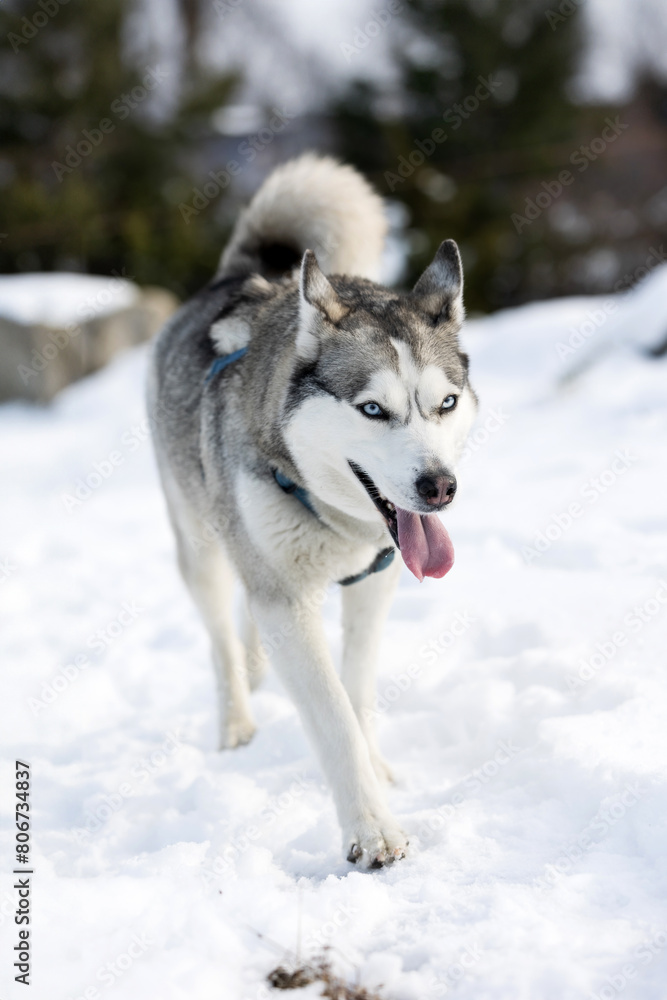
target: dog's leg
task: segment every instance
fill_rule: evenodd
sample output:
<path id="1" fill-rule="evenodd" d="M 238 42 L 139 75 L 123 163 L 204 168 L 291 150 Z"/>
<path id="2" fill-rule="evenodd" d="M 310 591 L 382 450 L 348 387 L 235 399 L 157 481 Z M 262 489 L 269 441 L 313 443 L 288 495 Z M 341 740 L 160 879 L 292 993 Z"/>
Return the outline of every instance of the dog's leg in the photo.
<path id="1" fill-rule="evenodd" d="M 369 747 L 370 756 L 376 773 L 381 780 L 393 781 L 390 767 L 379 752 L 375 730 L 374 713 L 377 658 L 384 624 L 394 595 L 401 570 L 401 558 L 396 558 L 388 568 L 357 583 L 342 588 L 344 643 L 341 677 Z"/>
<path id="2" fill-rule="evenodd" d="M 268 601 L 255 596 L 251 601 L 252 612 L 264 642 L 270 649 L 272 636 L 280 635 L 284 641 L 273 643 L 272 662 L 296 704 L 304 725 L 314 744 L 333 793 L 343 834 L 344 851 L 350 861 L 361 859 L 370 867 L 378 867 L 403 856 L 408 841 L 389 811 L 371 763 L 368 747 L 349 699 L 332 663 L 318 609 L 308 602 Z"/>
<path id="3" fill-rule="evenodd" d="M 250 694 L 246 670 L 245 649 L 235 631 L 232 611 L 234 574 L 230 563 L 219 542 L 214 538 L 196 551 L 177 529 L 179 564 L 184 579 L 196 604 L 210 635 L 218 688 L 220 737 L 219 742 L 220 749 L 230 748 L 249 742 L 256 729 L 251 713 L 249 700 Z"/>
<path id="4" fill-rule="evenodd" d="M 248 679 L 251 690 L 255 690 L 261 683 L 268 669 L 269 661 L 260 639 L 258 630 L 253 618 L 246 598 L 244 602 L 241 632 L 242 638 L 246 648 L 246 666 Z"/>

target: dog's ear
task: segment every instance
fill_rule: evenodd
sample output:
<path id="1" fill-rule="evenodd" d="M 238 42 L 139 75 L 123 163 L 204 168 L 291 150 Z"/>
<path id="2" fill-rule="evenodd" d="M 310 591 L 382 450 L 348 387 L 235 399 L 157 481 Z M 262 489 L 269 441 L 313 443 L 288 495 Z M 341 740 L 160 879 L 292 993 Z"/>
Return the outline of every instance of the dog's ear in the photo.
<path id="1" fill-rule="evenodd" d="M 415 285 L 411 294 L 420 308 L 436 321 L 440 319 L 445 320 L 461 320 L 463 316 L 462 294 L 463 290 L 463 274 L 461 260 L 457 245 L 453 240 L 445 240 L 440 245 L 433 260 L 420 277 Z"/>
<path id="2" fill-rule="evenodd" d="M 303 359 L 313 360 L 317 356 L 321 337 L 327 333 L 327 327 L 336 325 L 349 313 L 349 309 L 340 299 L 333 287 L 319 267 L 315 254 L 310 250 L 306 250 L 302 262 L 300 278 L 300 294 L 299 325 L 296 344 L 298 353 Z"/>

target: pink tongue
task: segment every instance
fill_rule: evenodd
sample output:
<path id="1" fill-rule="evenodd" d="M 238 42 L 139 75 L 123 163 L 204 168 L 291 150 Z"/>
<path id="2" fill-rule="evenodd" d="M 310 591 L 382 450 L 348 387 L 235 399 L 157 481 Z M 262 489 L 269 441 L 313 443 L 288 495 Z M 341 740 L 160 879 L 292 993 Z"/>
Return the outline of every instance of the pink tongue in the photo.
<path id="1" fill-rule="evenodd" d="M 402 556 L 407 567 L 421 582 L 425 576 L 441 578 L 451 569 L 454 561 L 454 552 L 452 543 L 448 533 L 436 515 L 421 515 L 396 508 L 399 543 Z"/>

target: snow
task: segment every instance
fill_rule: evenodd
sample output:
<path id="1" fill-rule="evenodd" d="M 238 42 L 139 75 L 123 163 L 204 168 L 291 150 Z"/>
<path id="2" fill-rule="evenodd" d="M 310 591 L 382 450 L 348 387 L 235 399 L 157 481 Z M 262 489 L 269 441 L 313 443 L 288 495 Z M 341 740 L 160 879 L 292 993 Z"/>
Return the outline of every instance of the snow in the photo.
<path id="1" fill-rule="evenodd" d="M 136 285 L 124 279 L 63 272 L 0 276 L 0 316 L 25 325 L 43 324 L 52 327 L 67 327 L 95 316 L 102 316 L 132 306 L 138 297 L 139 291 Z"/>
<path id="2" fill-rule="evenodd" d="M 548 8 L 554 13 L 558 13 L 579 7 L 583 19 L 584 33 L 584 50 L 576 81 L 576 89 L 584 100 L 595 102 L 621 103 L 631 99 L 638 83 L 647 75 L 653 75 L 663 82 L 667 77 L 667 59 L 666 55 L 667 29 L 662 0 L 636 0 L 631 6 L 619 0 L 573 0 L 573 4 L 555 3 Z M 557 31 L 561 22 L 552 18 L 553 27 Z"/>
<path id="3" fill-rule="evenodd" d="M 292 113 L 300 114 L 319 107 L 328 88 L 337 90 L 357 78 L 372 80 L 382 92 L 394 88 L 397 70 L 395 52 L 405 50 L 428 65 L 434 54 L 423 41 L 415 42 L 406 31 L 402 5 L 371 3 L 367 0 L 321 0 L 316 4 L 303 0 L 216 0 L 211 8 L 200 50 L 212 67 L 241 69 L 246 75 L 241 97 L 259 109 L 266 103 L 285 103 Z M 641 78 L 648 72 L 664 81 L 667 76 L 667 27 L 662 0 L 635 0 L 632 4 L 619 0 L 554 0 L 545 6 L 543 15 L 554 32 L 574 16 L 581 20 L 583 46 L 572 84 L 573 97 L 586 103 L 623 103 L 631 99 Z M 141 0 L 145 23 L 139 26 L 139 35 L 146 36 L 146 24 L 150 24 L 149 40 L 158 39 L 160 58 L 174 66 L 173 2 Z M 483 12 L 489 0 L 482 0 L 476 5 Z M 252 49 L 247 48 L 247 37 L 253 37 Z"/>
<path id="4" fill-rule="evenodd" d="M 667 328 L 664 268 L 629 295 L 570 353 L 559 351 L 606 299 L 574 299 L 540 303 L 468 323 L 464 338 L 482 407 L 461 469 L 459 497 L 447 517 L 458 560 L 445 580 L 419 583 L 406 571 L 387 627 L 377 691 L 380 743 L 400 777 L 388 798 L 411 838 L 411 856 L 386 871 L 363 873 L 343 861 L 333 804 L 292 706 L 273 673 L 252 699 L 260 731 L 247 748 L 215 752 L 215 699 L 206 637 L 176 572 L 173 545 L 147 434 L 142 398 L 146 349 L 133 349 L 103 371 L 65 391 L 49 409 L 14 403 L 0 408 L 1 505 L 0 582 L 4 677 L 0 739 L 8 765 L 15 757 L 31 762 L 34 875 L 31 998 L 262 1000 L 267 972 L 295 951 L 310 956 L 327 943 L 337 970 L 398 1000 L 455 995 L 460 1000 L 567 1000 L 580 997 L 662 999 L 667 951 L 666 770 L 667 510 L 665 500 L 667 413 L 664 360 L 650 359 L 635 338 Z M 9 873 L 0 882 L 2 996 L 24 995 L 11 978 L 16 891 Z M 13 858 L 12 765 L 2 768 L 2 857 Z M 339 654 L 338 595 L 333 590 L 324 612 L 334 652 Z M 71 498 L 87 478 L 89 495 L 77 505 Z M 294 997 L 314 997 L 319 988 L 311 986 Z"/>
<path id="5" fill-rule="evenodd" d="M 240 106 L 249 105 L 263 114 L 265 107 L 280 106 L 296 116 L 323 109 L 332 92 L 336 95 L 355 78 L 370 79 L 385 89 L 396 83 L 397 69 L 392 49 L 401 30 L 399 22 L 400 6 L 384 3 L 380 8 L 368 0 L 321 0 L 316 4 L 303 0 L 219 0 L 209 7 L 199 50 L 206 64 L 226 72 L 237 71 L 243 82 L 233 95 Z M 224 132 L 230 132 L 235 123 L 241 136 L 246 131 L 240 109 L 235 114 L 218 118 Z M 162 7 L 151 0 L 143 0 L 154 7 L 153 19 Z M 247 45 L 249 36 L 253 41 L 252 48 Z"/>

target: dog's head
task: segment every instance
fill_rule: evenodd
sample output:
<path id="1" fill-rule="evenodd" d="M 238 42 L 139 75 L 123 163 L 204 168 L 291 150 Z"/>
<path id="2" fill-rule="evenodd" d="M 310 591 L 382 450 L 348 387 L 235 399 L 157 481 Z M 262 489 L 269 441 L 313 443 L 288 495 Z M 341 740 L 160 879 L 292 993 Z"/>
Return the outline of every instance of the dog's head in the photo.
<path id="1" fill-rule="evenodd" d="M 382 519 L 415 576 L 442 576 L 450 569 L 454 557 L 447 532 L 434 514 L 450 505 L 456 492 L 455 467 L 474 418 L 477 399 L 468 382 L 468 359 L 459 349 L 458 335 L 463 319 L 461 260 L 455 242 L 444 241 L 410 294 L 393 293 L 368 281 L 323 274 L 310 250 L 305 254 L 301 270 L 299 324 L 296 339 L 298 363 L 288 399 L 286 441 L 310 491 L 328 504 L 365 521 Z"/>

